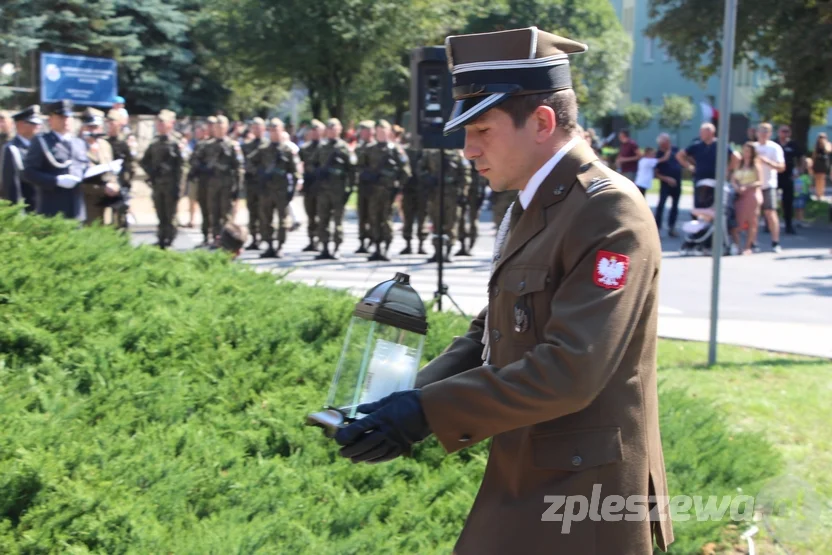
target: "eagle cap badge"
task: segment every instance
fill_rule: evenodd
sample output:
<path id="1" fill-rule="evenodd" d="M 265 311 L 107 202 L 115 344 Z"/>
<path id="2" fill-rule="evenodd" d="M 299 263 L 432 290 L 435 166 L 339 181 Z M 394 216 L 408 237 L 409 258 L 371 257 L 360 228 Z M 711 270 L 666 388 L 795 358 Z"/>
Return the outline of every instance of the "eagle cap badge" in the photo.
<path id="1" fill-rule="evenodd" d="M 629 267 L 629 257 L 624 255 L 603 250 L 599 250 L 597 254 L 594 272 L 594 283 L 600 287 L 607 289 L 620 289 L 626 284 L 626 280 Z"/>

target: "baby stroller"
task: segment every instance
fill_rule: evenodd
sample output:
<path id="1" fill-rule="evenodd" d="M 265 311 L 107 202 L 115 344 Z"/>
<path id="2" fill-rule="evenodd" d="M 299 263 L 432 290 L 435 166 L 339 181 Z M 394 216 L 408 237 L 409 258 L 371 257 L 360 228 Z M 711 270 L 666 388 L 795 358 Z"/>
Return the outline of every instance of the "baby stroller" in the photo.
<path id="1" fill-rule="evenodd" d="M 679 251 L 682 256 L 709 256 L 712 251 L 715 232 L 715 223 L 717 216 L 715 209 L 715 180 L 704 180 L 697 183 L 694 194 L 694 203 L 695 207 L 691 212 L 693 219 L 682 225 L 683 243 Z M 721 216 L 723 233 L 722 241 L 723 255 L 732 255 L 730 231 L 735 225 L 735 212 L 734 208 L 735 192 L 729 183 L 723 183 L 723 212 Z M 708 181 L 713 181 L 711 185 L 707 184 Z"/>

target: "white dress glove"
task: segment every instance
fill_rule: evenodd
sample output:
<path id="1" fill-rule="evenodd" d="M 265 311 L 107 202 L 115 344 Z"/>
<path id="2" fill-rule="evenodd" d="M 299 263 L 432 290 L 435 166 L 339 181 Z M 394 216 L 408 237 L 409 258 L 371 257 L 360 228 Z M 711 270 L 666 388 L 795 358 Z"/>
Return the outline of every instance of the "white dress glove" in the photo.
<path id="1" fill-rule="evenodd" d="M 67 189 L 71 189 L 77 186 L 81 182 L 81 178 L 73 175 L 68 174 L 64 174 L 57 177 L 57 186 Z"/>

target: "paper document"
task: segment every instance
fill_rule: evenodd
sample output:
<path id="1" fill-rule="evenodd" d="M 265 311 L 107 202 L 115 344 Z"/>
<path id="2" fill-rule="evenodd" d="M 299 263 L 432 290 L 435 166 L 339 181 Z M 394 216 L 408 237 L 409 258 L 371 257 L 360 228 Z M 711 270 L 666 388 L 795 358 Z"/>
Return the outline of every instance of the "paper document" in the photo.
<path id="1" fill-rule="evenodd" d="M 88 167 L 84 173 L 84 179 L 86 179 L 110 172 L 117 174 L 121 172 L 123 165 L 123 159 L 118 159 L 108 163 L 99 164 Z"/>

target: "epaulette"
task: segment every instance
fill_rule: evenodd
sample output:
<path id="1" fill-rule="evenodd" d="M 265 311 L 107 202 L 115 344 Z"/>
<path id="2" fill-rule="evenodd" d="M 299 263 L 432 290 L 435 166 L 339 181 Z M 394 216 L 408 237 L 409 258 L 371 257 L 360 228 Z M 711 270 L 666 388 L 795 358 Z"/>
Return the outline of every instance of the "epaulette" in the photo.
<path id="1" fill-rule="evenodd" d="M 597 159 L 580 166 L 577 178 L 584 188 L 586 192 L 590 196 L 608 188 L 613 184 L 613 180 L 616 174 L 610 169 Z"/>

